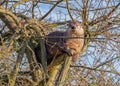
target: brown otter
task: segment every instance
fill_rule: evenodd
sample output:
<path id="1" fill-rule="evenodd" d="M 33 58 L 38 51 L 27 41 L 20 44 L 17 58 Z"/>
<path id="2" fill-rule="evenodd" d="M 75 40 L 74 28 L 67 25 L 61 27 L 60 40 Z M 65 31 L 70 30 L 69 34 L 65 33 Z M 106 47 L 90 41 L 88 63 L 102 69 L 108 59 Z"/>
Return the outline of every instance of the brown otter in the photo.
<path id="1" fill-rule="evenodd" d="M 66 53 L 71 56 L 72 56 L 72 61 L 76 61 L 77 57 L 79 57 L 81 52 L 82 46 L 83 48 L 84 41 L 83 36 L 84 38 L 84 31 L 81 25 L 76 21 L 72 22 L 68 24 L 68 29 L 65 31 L 56 31 L 51 33 L 46 36 L 49 38 L 46 38 L 45 44 L 47 55 L 48 56 L 50 57 L 47 57 L 47 59 L 48 64 L 50 64 L 50 62 L 54 59 L 52 58 L 56 58 L 64 53 Z M 35 49 L 35 53 L 37 60 L 37 61 L 41 63 L 40 56 L 40 48 L 38 45 Z"/>

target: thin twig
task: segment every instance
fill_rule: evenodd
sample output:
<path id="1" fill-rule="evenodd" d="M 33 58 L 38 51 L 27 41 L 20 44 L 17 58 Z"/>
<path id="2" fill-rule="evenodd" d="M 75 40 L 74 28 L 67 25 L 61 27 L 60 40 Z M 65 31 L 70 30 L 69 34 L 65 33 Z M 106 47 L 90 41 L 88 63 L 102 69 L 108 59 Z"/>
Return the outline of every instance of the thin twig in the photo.
<path id="1" fill-rule="evenodd" d="M 39 19 L 40 21 L 47 17 L 56 6 L 64 0 L 61 0 L 59 1 L 47 12 L 43 17 Z"/>
<path id="2" fill-rule="evenodd" d="M 66 2 L 68 13 L 69 15 L 72 20 L 73 22 L 74 20 L 71 14 L 69 6 L 68 0 L 66 0 Z"/>

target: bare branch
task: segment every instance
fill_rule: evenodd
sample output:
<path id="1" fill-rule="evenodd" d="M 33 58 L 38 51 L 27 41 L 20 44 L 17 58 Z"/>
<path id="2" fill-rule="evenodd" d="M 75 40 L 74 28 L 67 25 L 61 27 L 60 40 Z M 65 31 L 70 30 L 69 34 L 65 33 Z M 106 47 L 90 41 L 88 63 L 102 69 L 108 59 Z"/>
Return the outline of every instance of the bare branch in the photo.
<path id="1" fill-rule="evenodd" d="M 42 18 L 38 19 L 41 21 L 42 20 L 50 14 L 48 13 L 52 13 L 51 12 L 57 5 L 63 1 L 64 0 L 60 0 L 47 12 Z"/>

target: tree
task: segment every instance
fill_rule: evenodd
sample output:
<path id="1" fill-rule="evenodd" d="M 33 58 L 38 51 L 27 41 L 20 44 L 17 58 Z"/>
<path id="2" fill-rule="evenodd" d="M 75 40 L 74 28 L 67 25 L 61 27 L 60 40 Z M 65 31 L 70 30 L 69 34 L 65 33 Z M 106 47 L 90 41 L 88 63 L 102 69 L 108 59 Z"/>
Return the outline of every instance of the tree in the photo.
<path id="1" fill-rule="evenodd" d="M 18 85 L 23 85 L 24 83 L 27 85 L 44 85 L 51 86 L 56 85 L 54 86 L 71 85 L 76 85 L 85 86 L 89 85 L 102 86 L 113 86 L 120 85 L 119 81 L 120 79 L 120 74 L 119 72 L 120 68 L 119 64 L 120 52 L 119 47 L 120 49 L 120 14 L 119 10 L 120 8 L 120 4 L 119 0 L 113 1 L 115 0 L 57 0 L 2 0 L 0 3 L 0 20 L 1 18 L 0 25 L 0 85 L 4 85 L 8 84 L 11 86 Z M 51 31 L 55 30 L 55 28 L 63 28 L 69 20 L 73 20 L 74 19 L 80 21 L 84 25 L 85 33 L 85 42 L 82 55 L 80 59 L 75 63 L 71 63 L 71 59 L 66 54 L 57 59 L 53 62 L 52 67 L 46 67 L 45 59 L 43 58 L 43 64 L 40 68 L 35 59 L 34 50 L 35 46 L 39 43 L 44 47 L 44 42 L 45 34 Z M 49 74 L 49 79 L 46 81 L 47 73 Z M 44 49 L 42 46 L 41 50 L 44 51 Z M 45 9 L 48 12 L 44 12 Z M 43 57 L 45 53 L 43 51 Z"/>

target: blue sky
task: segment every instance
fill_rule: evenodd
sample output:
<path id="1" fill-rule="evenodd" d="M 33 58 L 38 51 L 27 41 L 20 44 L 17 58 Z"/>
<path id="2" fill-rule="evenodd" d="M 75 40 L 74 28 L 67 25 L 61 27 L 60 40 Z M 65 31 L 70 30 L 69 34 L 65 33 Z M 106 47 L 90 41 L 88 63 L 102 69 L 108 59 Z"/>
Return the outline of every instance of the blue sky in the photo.
<path id="1" fill-rule="evenodd" d="M 84 65 L 87 64 L 87 66 L 91 66 L 94 65 L 95 67 L 96 61 L 96 60 L 100 59 L 100 62 L 102 62 L 106 61 L 107 57 L 112 57 L 110 58 L 116 57 L 117 53 L 120 54 L 120 50 L 119 49 L 115 51 L 111 52 L 113 53 L 111 54 L 110 55 L 107 49 L 113 50 L 111 49 L 115 47 L 113 45 L 111 48 L 110 43 L 111 45 L 110 41 L 107 46 L 107 44 L 103 44 L 108 47 L 102 49 L 106 49 L 104 50 L 101 49 L 103 48 L 99 46 L 98 47 L 97 43 L 92 42 L 89 44 L 95 47 L 88 47 L 87 51 L 85 53 L 86 55 L 84 56 L 83 54 L 83 56 L 80 60 L 81 62 L 80 63 Z M 61 21 L 67 19 L 65 20 L 70 20 L 70 18 L 69 18 L 67 10 L 63 8 L 55 8 L 50 14 L 48 17 L 48 19 L 51 18 L 51 20 L 55 20 L 56 21 L 60 20 Z M 43 4 L 39 4 L 42 15 L 44 15 L 47 11 L 48 13 L 49 9 L 54 5 Z M 89 17 L 92 17 L 94 13 L 93 11 L 91 12 Z M 36 13 L 40 11 L 36 10 L 35 11 L 35 12 L 37 15 L 40 15 L 40 13 Z M 98 4 L 95 5 L 95 1 L 92 2 L 94 3 L 93 5 L 95 6 L 96 9 Z M 117 60 L 115 65 L 119 66 L 118 61 L 117 63 Z M 118 30 L 115 31 L 119 33 L 120 33 L 120 29 Z M 75 4 L 73 4 L 77 7 L 79 5 Z M 22 8 L 22 6 L 18 6 L 18 8 Z M 118 70 L 120 70 L 120 67 L 118 67 L 117 71 Z M 105 7 L 105 2 L 102 6 L 104 5 Z M 96 51 L 99 50 L 99 52 Z M 116 45 L 118 44 L 113 44 Z M 82 0 L 78 0 L 80 1 Z M 38 17 L 40 16 L 36 16 Z M 66 15 L 66 19 L 65 17 Z M 27 16 L 27 13 L 26 14 Z M 101 44 L 102 46 L 102 43 Z"/>

